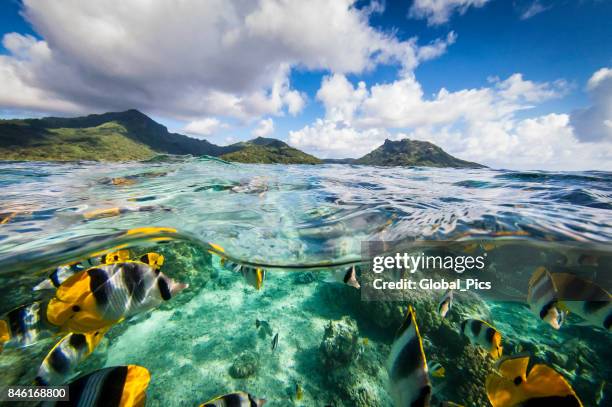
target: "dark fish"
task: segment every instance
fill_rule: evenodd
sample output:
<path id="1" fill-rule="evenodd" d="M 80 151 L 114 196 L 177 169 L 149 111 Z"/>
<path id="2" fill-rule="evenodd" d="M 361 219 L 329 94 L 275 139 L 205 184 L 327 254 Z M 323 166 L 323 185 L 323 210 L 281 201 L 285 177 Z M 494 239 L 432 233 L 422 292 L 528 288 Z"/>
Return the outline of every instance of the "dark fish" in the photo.
<path id="1" fill-rule="evenodd" d="M 278 335 L 278 333 L 273 337 L 271 345 L 272 352 L 273 351 L 277 348 L 278 344 L 279 333 Z"/>
<path id="2" fill-rule="evenodd" d="M 271 336 L 274 334 L 273 333 L 272 329 L 267 321 L 261 320 L 256 319 L 256 324 L 255 324 L 257 329 L 261 328 L 263 332 L 267 335 Z"/>
<path id="3" fill-rule="evenodd" d="M 387 363 L 387 369 L 389 376 L 391 394 L 395 407 L 420 406 L 429 406 L 432 392 L 432 388 L 428 373 L 427 364 L 423 348 L 422 341 L 416 321 L 415 311 L 410 305 L 405 318 L 397 333 L 390 352 Z"/>

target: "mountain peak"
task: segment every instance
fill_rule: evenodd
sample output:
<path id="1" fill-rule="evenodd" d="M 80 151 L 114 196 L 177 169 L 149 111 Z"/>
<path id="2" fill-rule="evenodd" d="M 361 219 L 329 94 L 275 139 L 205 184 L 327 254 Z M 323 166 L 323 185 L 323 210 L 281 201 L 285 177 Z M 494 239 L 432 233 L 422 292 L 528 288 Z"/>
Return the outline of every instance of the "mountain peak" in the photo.
<path id="1" fill-rule="evenodd" d="M 389 166 L 421 166 L 444 167 L 471 168 L 479 168 L 484 167 L 479 164 L 462 160 L 452 156 L 437 146 L 427 141 L 413 140 L 407 138 L 394 141 L 386 139 L 382 145 L 376 149 L 355 161 L 359 164 Z"/>

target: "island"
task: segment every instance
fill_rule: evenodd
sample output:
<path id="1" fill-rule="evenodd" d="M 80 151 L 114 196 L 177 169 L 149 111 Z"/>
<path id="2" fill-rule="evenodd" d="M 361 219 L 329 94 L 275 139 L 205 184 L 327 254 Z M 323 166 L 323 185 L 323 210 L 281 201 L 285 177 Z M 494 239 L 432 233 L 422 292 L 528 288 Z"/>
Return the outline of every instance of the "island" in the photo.
<path id="1" fill-rule="evenodd" d="M 189 155 L 199 156 L 206 155 L 220 158 L 227 161 L 246 163 L 283 164 L 319 164 L 324 163 L 387 166 L 422 166 L 468 168 L 482 168 L 482 165 L 455 158 L 432 143 L 407 139 L 397 141 L 385 140 L 384 144 L 359 159 L 329 159 L 323 160 L 292 147 L 279 139 L 259 137 L 249 141 L 220 146 L 207 141 L 172 132 L 135 108 L 121 112 L 111 112 L 71 118 L 51 117 L 36 119 L 14 119 L 0 120 L 0 160 L 39 161 L 74 161 L 78 160 L 115 161 L 148 160 L 160 154 Z"/>

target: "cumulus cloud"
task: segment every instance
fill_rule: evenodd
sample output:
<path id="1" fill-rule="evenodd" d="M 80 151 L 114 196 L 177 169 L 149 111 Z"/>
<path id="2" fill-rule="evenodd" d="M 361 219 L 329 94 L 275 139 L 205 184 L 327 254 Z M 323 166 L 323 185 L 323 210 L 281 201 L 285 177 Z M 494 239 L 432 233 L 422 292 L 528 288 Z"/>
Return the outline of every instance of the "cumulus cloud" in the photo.
<path id="1" fill-rule="evenodd" d="M 268 119 L 264 119 L 259 122 L 257 127 L 253 130 L 252 135 L 256 137 L 265 137 L 271 135 L 274 131 L 274 124 L 272 119 L 270 118 L 266 118 Z"/>
<path id="2" fill-rule="evenodd" d="M 589 80 L 587 84 L 587 91 L 592 104 L 587 108 L 574 111 L 571 116 L 571 123 L 575 130 L 577 135 L 581 140 L 589 142 L 596 141 L 604 141 L 612 142 L 612 68 L 602 68 L 594 73 Z"/>
<path id="3" fill-rule="evenodd" d="M 353 0 L 316 0 L 305 2 L 297 0 L 263 0 L 259 1 L 227 0 L 169 2 L 108 0 L 104 2 L 85 2 L 78 0 L 59 0 L 51 2 L 23 0 L 23 14 L 42 39 L 11 33 L 3 38 L 9 55 L 0 57 L 0 80 L 4 89 L 16 90 L 4 94 L 0 100 L 0 108 L 22 108 L 61 112 L 120 110 L 135 107 L 157 115 L 186 120 L 196 120 L 202 117 L 224 116 L 250 122 L 267 115 L 298 114 L 306 104 L 305 95 L 292 87 L 289 78 L 292 68 L 323 70 L 341 73 L 361 73 L 382 64 L 399 64 L 408 70 L 444 51 L 454 39 L 454 35 L 434 42 L 421 49 L 414 39 L 400 40 L 392 33 L 382 31 L 369 25 L 369 17 L 383 8 L 378 1 L 367 7 L 356 7 Z"/>
<path id="4" fill-rule="evenodd" d="M 612 169 L 612 143 L 599 143 L 590 146 L 580 142 L 570 125 L 570 117 L 565 114 L 551 114 L 525 119 L 516 118 L 516 112 L 531 108 L 534 104 L 565 95 L 569 86 L 562 80 L 540 83 L 524 79 L 521 74 L 514 74 L 503 80 L 496 78 L 490 80 L 492 86 L 451 92 L 443 88 L 431 98 L 426 98 L 420 84 L 412 74 L 386 84 L 379 84 L 368 87 L 363 81 L 353 85 L 344 75 L 336 74 L 323 79 L 317 98 L 325 107 L 325 117 L 289 134 L 289 143 L 325 158 L 360 157 L 383 143 L 385 139 L 411 138 L 433 142 L 458 157 L 496 167 L 529 169 L 534 168 L 569 170 L 574 169 Z M 602 71 L 593 76 L 588 87 L 597 91 L 608 79 L 608 71 Z"/>
<path id="5" fill-rule="evenodd" d="M 532 103 L 560 97 L 566 94 L 568 86 L 563 80 L 539 83 L 523 79 L 522 74 L 514 74 L 504 80 L 497 78 L 490 79 L 494 86 L 474 89 L 466 89 L 454 92 L 450 92 L 444 88 L 440 89 L 433 98 L 427 99 L 420 84 L 411 72 L 393 82 L 373 85 L 368 89 L 364 82 L 359 82 L 355 87 L 343 74 L 335 74 L 324 78 L 316 97 L 325 106 L 326 120 L 348 123 L 357 127 L 368 128 L 374 127 L 397 128 L 450 124 L 459 120 L 492 120 L 504 118 L 516 111 L 530 108 Z"/>
<path id="6" fill-rule="evenodd" d="M 349 125 L 334 121 L 329 120 L 317 119 L 314 123 L 299 130 L 289 132 L 289 143 L 299 148 L 304 149 L 322 158 L 356 158 L 366 154 L 383 143 L 385 139 L 402 139 L 405 135 L 392 134 L 387 130 L 383 128 L 363 129 L 357 129 Z"/>
<path id="7" fill-rule="evenodd" d="M 409 11 L 409 17 L 420 19 L 427 19 L 428 25 L 439 25 L 448 22 L 454 13 L 463 14 L 471 7 L 475 7 L 476 8 L 484 6 L 489 0 L 414 0 L 414 1 Z"/>
<path id="8" fill-rule="evenodd" d="M 229 126 L 216 118 L 207 117 L 202 119 L 192 121 L 187 124 L 183 129 L 183 131 L 190 135 L 195 136 L 200 136 L 205 137 L 213 135 L 220 130 Z"/>

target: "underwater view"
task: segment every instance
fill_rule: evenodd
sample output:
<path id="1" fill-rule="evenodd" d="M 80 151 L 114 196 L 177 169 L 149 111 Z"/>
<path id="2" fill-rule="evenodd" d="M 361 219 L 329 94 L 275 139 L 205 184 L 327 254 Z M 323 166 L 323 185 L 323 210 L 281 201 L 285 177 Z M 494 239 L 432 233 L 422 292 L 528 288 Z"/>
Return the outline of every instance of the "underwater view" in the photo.
<path id="1" fill-rule="evenodd" d="M 612 264 L 612 176 L 609 172 L 520 172 L 488 169 L 390 168 L 349 165 L 250 165 L 229 163 L 216 158 L 167 156 L 131 163 L 94 163 L 0 162 L 0 350 L 0 386 L 70 385 L 71 398 L 95 381 L 125 405 L 171 406 L 224 405 L 265 406 L 552 405 L 602 406 L 611 404 L 610 280 Z M 367 298 L 363 289 L 374 276 L 364 242 L 402 242 L 422 254 L 444 252 L 453 258 L 463 254 L 486 257 L 481 279 L 491 282 L 490 290 L 426 289 L 405 291 L 401 298 Z M 124 393 L 112 394 L 112 379 L 121 381 Z"/>

